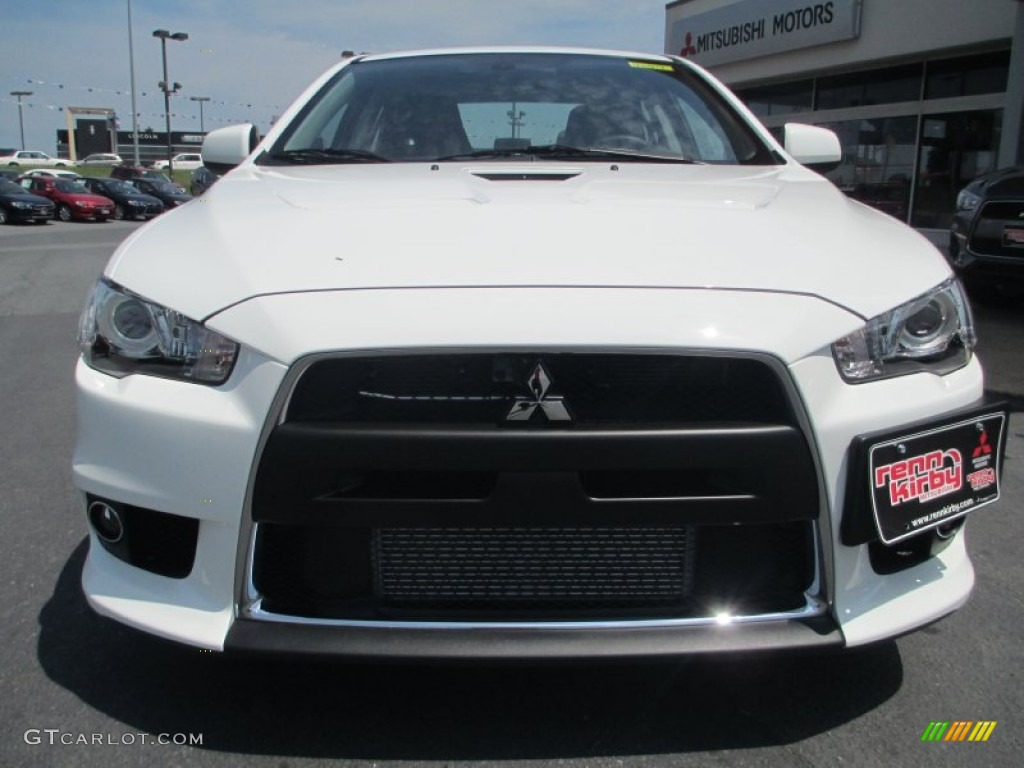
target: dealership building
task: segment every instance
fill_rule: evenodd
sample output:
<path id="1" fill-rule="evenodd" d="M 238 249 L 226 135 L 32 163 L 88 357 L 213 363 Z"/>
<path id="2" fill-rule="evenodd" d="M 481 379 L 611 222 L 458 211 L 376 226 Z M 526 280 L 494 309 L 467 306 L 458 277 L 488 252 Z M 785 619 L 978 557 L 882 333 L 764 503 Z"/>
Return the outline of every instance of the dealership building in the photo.
<path id="1" fill-rule="evenodd" d="M 994 169 L 1024 163 L 1024 2 L 1017 0 L 679 0 L 666 5 L 666 51 L 702 64 L 732 88 L 777 136 L 788 121 L 826 126 L 838 134 L 843 147 L 843 164 L 827 175 L 846 193 L 904 220 L 939 243 L 946 243 L 957 192 L 971 179 Z"/>

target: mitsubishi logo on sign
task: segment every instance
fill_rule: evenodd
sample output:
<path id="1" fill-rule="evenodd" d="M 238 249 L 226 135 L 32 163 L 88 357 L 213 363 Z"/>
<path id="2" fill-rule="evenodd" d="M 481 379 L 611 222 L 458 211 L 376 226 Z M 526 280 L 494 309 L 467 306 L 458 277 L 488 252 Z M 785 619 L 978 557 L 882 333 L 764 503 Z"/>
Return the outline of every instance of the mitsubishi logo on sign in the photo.
<path id="1" fill-rule="evenodd" d="M 562 397 L 548 395 L 552 381 L 542 363 L 538 361 L 529 378 L 527 385 L 532 396 L 517 398 L 511 409 L 506 417 L 506 421 L 529 421 L 539 409 L 542 416 L 551 421 L 571 421 L 572 419 Z"/>

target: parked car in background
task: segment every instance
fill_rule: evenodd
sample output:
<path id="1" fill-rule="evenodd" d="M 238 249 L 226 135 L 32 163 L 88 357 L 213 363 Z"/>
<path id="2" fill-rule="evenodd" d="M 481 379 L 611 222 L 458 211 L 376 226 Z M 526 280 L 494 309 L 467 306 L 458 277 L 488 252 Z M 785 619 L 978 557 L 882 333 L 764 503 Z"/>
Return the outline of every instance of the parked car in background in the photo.
<path id="1" fill-rule="evenodd" d="M 204 166 L 201 166 L 192 172 L 189 184 L 189 191 L 194 196 L 200 196 L 216 182 L 220 178 L 219 175 Z"/>
<path id="2" fill-rule="evenodd" d="M 26 222 L 45 223 L 53 219 L 55 210 L 54 203 L 47 198 L 28 192 L 18 184 L 6 179 L 0 179 L 0 224 L 6 224 L 18 222 Z"/>
<path id="3" fill-rule="evenodd" d="M 167 209 L 172 208 L 183 204 L 194 198 L 185 192 L 181 187 L 166 180 L 155 180 L 148 178 L 134 178 L 127 180 L 141 192 L 159 199 Z"/>
<path id="4" fill-rule="evenodd" d="M 19 178 L 45 177 L 52 178 L 62 178 L 72 180 L 79 180 L 83 177 L 74 171 L 62 169 L 33 169 L 20 175 Z"/>
<path id="5" fill-rule="evenodd" d="M 0 156 L 0 165 L 11 166 L 25 166 L 64 167 L 71 163 L 66 159 L 53 158 L 43 152 L 31 150 L 19 150 L 4 156 Z"/>
<path id="6" fill-rule="evenodd" d="M 77 164 L 83 166 L 104 167 L 112 167 L 121 164 L 123 160 L 120 155 L 109 153 L 97 153 L 89 155 Z"/>
<path id="7" fill-rule="evenodd" d="M 170 178 L 165 174 L 152 168 L 141 165 L 135 165 L 129 161 L 125 161 L 111 169 L 110 176 L 116 178 L 127 180 L 138 178 L 144 178 L 156 181 L 162 181 L 171 182 Z"/>
<path id="8" fill-rule="evenodd" d="M 36 176 L 23 178 L 20 183 L 22 187 L 33 193 L 50 199 L 56 206 L 56 217 L 62 221 L 67 222 L 73 219 L 103 221 L 112 217 L 114 210 L 114 203 L 110 198 L 92 193 L 77 181 Z"/>
<path id="9" fill-rule="evenodd" d="M 183 153 L 174 156 L 172 159 L 173 168 L 177 170 L 193 170 L 199 167 L 203 164 L 201 155 L 197 153 Z M 153 163 L 153 168 L 160 170 L 168 168 L 168 161 L 166 160 L 158 160 Z"/>
<path id="10" fill-rule="evenodd" d="M 338 63 L 259 141 L 253 124 L 213 130 L 202 145 L 206 167 L 225 173 L 207 204 L 189 205 L 127 238 L 113 254 L 82 314 L 76 375 L 78 431 L 72 471 L 89 544 L 81 586 L 97 613 L 200 649 L 461 660 L 662 657 L 679 654 L 866 646 L 928 625 L 964 605 L 975 582 L 962 525 L 999 498 L 1008 413 L 1004 403 L 987 399 L 968 304 L 943 255 L 911 228 L 847 197 L 814 170 L 842 159 L 838 137 L 821 127 L 789 123 L 778 142 L 705 70 L 681 57 L 586 50 L 504 48 L 354 56 Z"/>
<path id="11" fill-rule="evenodd" d="M 163 212 L 165 207 L 161 200 L 153 196 L 139 191 L 132 183 L 120 179 L 93 177 L 83 179 L 82 183 L 89 191 L 108 198 L 114 202 L 113 219 L 120 220 L 125 218 L 142 220 L 154 217 Z"/>
<path id="12" fill-rule="evenodd" d="M 1024 165 L 997 170 L 974 179 L 960 191 L 957 197 L 949 242 L 949 258 L 954 268 L 964 280 L 979 287 L 995 287 L 1005 292 L 1019 293 L 1024 287 Z"/>

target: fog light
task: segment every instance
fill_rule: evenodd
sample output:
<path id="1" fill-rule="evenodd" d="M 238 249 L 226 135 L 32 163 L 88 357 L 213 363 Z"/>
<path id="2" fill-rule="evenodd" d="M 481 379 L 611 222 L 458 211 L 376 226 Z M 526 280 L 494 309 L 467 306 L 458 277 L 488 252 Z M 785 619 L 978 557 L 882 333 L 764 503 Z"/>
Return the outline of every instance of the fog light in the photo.
<path id="1" fill-rule="evenodd" d="M 120 513 L 106 502 L 96 501 L 91 503 L 88 509 L 88 517 L 98 536 L 105 541 L 112 544 L 119 542 L 124 536 L 124 525 Z"/>

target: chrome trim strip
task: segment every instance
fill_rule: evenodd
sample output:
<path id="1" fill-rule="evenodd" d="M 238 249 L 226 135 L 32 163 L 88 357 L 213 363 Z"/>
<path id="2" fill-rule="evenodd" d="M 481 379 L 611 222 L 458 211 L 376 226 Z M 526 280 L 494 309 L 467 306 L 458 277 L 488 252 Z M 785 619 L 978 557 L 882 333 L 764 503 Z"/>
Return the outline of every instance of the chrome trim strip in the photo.
<path id="1" fill-rule="evenodd" d="M 381 621 L 307 618 L 272 613 L 261 608 L 262 597 L 241 613 L 242 618 L 275 623 L 311 626 L 350 627 L 389 629 L 421 630 L 509 629 L 516 630 L 629 629 L 646 628 L 650 629 L 711 626 L 728 626 L 739 624 L 806 619 L 823 615 L 827 612 L 827 604 L 808 595 L 805 606 L 795 611 L 723 618 L 708 617 L 673 619 L 611 621 L 500 622 L 437 622 Z"/>

